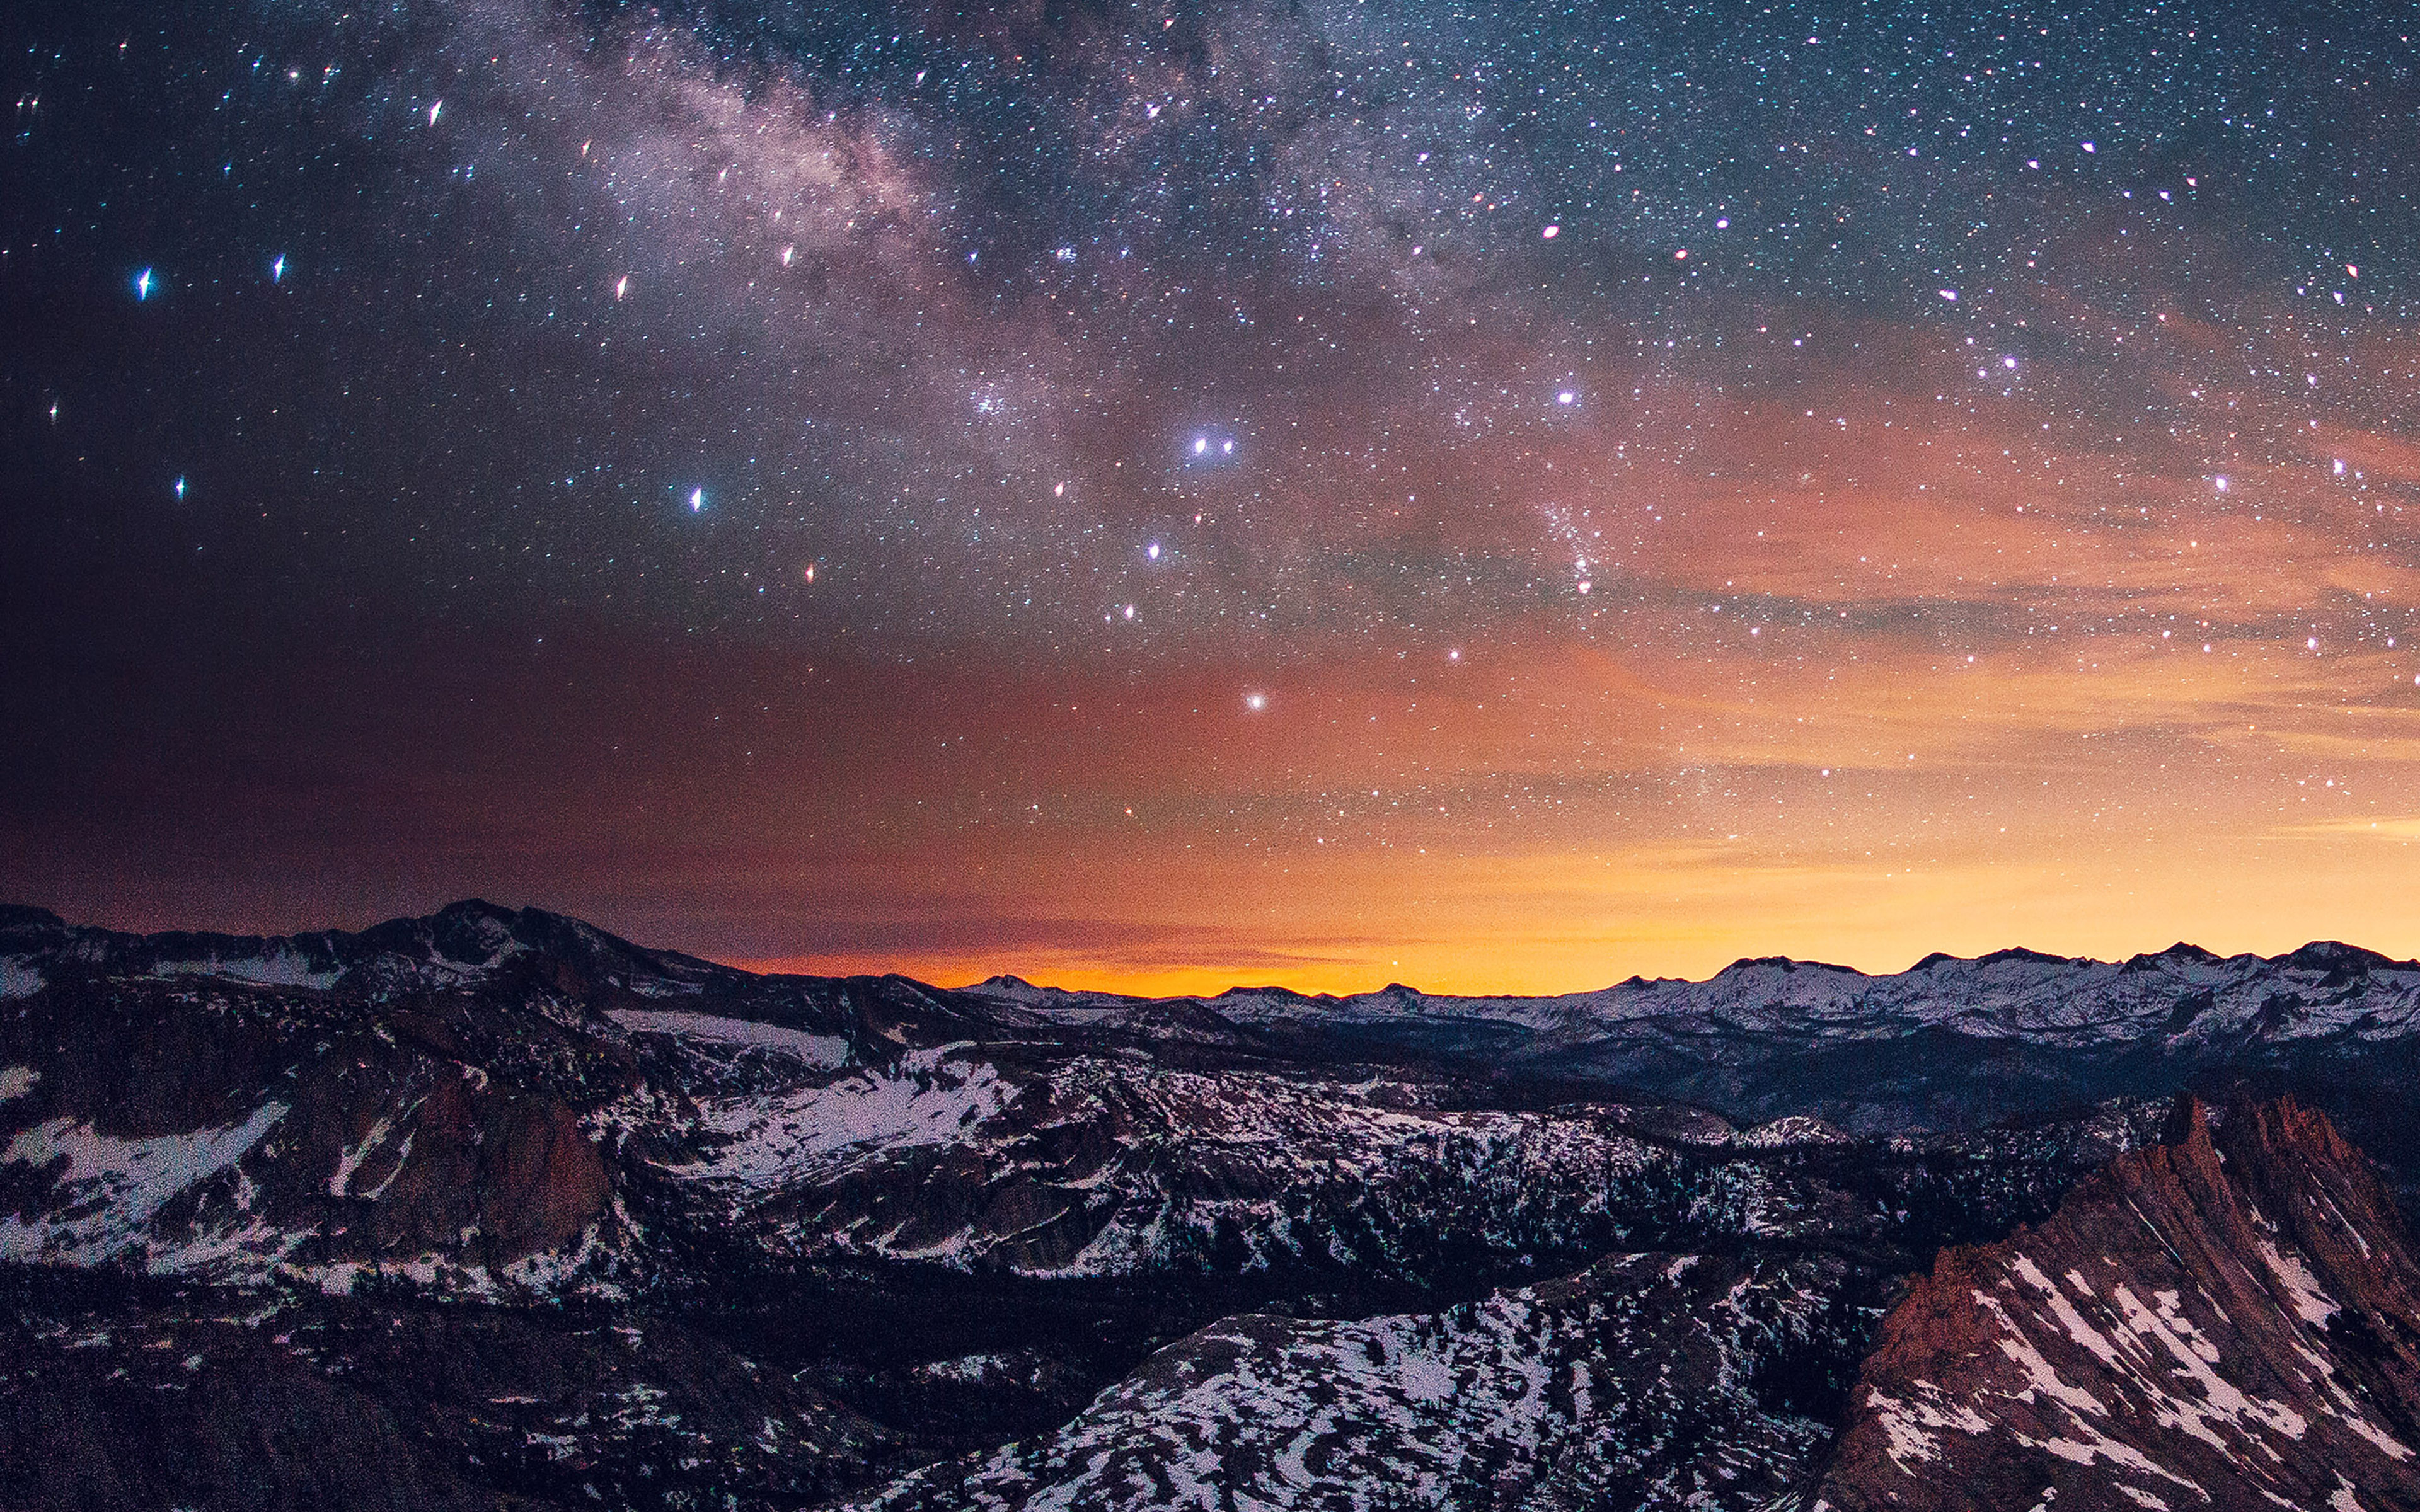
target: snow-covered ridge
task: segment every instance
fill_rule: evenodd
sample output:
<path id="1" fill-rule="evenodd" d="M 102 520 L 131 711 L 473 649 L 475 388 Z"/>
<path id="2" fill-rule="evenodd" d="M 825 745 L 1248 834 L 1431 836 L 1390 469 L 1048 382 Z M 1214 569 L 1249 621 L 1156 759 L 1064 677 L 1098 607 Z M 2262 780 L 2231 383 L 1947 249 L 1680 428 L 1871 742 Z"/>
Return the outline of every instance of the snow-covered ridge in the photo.
<path id="1" fill-rule="evenodd" d="M 1401 985 L 1348 996 L 1310 996 L 1277 988 L 1236 988 L 1210 997 L 1147 999 L 1036 986 L 1016 978 L 997 978 L 961 990 L 1065 1023 L 1098 1023 L 1152 1004 L 1196 1003 L 1241 1025 L 1503 1024 L 1552 1035 L 1586 1030 L 1617 1034 L 1649 1025 L 1694 1024 L 1742 1031 L 1811 1034 L 1828 1039 L 1888 1038 L 1926 1026 L 1975 1037 L 2076 1043 L 2146 1037 L 2206 1038 L 2256 1027 L 2282 1039 L 2351 1031 L 2372 1038 L 2401 1037 L 2420 1026 L 2420 963 L 2398 962 L 2350 947 L 2320 941 L 2277 957 L 2220 957 L 2186 945 L 2117 963 L 2009 950 L 1969 960 L 1935 954 L 1900 974 L 1875 977 L 1839 966 L 1778 959 L 1744 960 L 1702 981 L 1635 979 L 1600 990 L 1546 997 L 1435 996 Z"/>

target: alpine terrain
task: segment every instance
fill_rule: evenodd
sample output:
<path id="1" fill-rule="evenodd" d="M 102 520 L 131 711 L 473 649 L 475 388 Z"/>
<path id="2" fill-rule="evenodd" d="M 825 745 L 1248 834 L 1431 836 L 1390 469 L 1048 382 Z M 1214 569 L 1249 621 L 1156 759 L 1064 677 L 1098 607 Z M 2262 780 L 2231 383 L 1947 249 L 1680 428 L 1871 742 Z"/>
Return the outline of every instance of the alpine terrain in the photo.
<path id="1" fill-rule="evenodd" d="M 2420 1275 L 2395 1199 L 2420 1178 L 2420 967 L 2336 945 L 2226 960 L 2184 946 L 2116 964 L 2010 951 L 1880 978 L 1791 961 L 1745 961 L 1705 982 L 1637 980 L 1563 998 L 1310 997 L 1272 987 L 1160 1001 L 990 982 L 761 976 L 629 943 L 573 919 L 471 902 L 365 930 L 265 938 L 106 933 L 21 907 L 0 916 L 0 1508 L 1333 1508 L 2300 1507 L 2314 1512 L 2420 1506 Z"/>

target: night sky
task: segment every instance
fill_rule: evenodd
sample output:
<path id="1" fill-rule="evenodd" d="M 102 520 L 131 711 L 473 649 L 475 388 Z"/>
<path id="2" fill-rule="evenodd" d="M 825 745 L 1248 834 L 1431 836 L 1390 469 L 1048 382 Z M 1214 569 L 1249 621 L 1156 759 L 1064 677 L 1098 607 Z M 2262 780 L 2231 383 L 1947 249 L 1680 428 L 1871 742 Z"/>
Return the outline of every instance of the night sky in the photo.
<path id="1" fill-rule="evenodd" d="M 1140 986 L 1567 990 L 1778 952 L 1896 970 L 1929 950 L 2282 949 L 2318 936 L 2420 955 L 2420 51 L 2406 6 L 1606 6 L 1327 1 L 961 6 L 402 0 L 371 6 L 99 3 L 0 14 L 12 116 L 0 202 L 0 895 L 123 928 L 355 925 L 471 894 L 570 911 L 642 939 L 742 964 Z"/>

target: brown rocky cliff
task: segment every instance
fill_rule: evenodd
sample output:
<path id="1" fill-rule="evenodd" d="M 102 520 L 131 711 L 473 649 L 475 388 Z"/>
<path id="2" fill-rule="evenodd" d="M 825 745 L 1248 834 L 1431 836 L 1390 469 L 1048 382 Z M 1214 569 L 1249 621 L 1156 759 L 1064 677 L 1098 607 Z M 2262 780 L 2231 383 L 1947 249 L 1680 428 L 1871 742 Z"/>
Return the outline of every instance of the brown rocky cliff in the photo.
<path id="1" fill-rule="evenodd" d="M 2233 1508 L 2350 1512 L 2420 1507 L 2420 1263 L 2385 1192 L 2362 1157 L 2321 1115 L 2287 1101 L 2232 1108 L 2214 1132 L 2204 1107 L 2182 1101 L 2163 1144 L 2129 1154 L 2071 1194 L 2052 1219 L 1997 1243 L 1946 1251 L 1892 1312 L 1861 1371 L 1831 1467 L 1807 1505 L 1828 1512 Z"/>

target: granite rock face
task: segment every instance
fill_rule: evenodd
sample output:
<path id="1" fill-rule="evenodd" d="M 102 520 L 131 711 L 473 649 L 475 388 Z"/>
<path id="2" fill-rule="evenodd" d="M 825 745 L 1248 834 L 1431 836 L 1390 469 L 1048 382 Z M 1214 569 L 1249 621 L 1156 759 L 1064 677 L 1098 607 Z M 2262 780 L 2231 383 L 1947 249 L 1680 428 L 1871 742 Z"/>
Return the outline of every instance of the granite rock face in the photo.
<path id="1" fill-rule="evenodd" d="M 1828 1512 L 1918 1512 L 1982 1507 L 2304 1509 L 2346 1512 L 2420 1506 L 2420 1276 L 2411 1242 L 2376 1175 L 2325 1118 L 2288 1100 L 2232 1107 L 2216 1126 L 2199 1102 L 2182 1102 L 2162 1144 L 2128 1154 L 2070 1194 L 2051 1220 L 1997 1242 L 1946 1251 L 1889 1315 L 1859 1377 L 1832 1465 L 1810 1506 Z"/>

